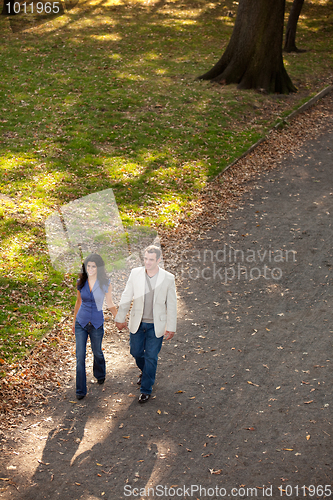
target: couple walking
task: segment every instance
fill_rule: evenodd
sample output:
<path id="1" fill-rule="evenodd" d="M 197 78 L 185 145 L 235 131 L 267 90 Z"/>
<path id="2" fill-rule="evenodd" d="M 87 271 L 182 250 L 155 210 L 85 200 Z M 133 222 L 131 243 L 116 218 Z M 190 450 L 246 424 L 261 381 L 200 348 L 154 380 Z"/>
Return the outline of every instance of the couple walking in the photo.
<path id="1" fill-rule="evenodd" d="M 103 384 L 105 380 L 105 361 L 102 349 L 102 341 L 104 333 L 104 318 L 102 309 L 104 300 L 115 318 L 116 327 L 120 330 L 126 327 L 126 316 L 133 301 L 128 328 L 130 332 L 130 353 L 135 358 L 137 366 L 141 371 L 138 382 L 140 386 L 140 393 L 139 402 L 144 403 L 149 400 L 155 380 L 158 356 L 164 338 L 167 340 L 172 338 L 176 330 L 177 302 L 174 276 L 158 266 L 161 260 L 161 252 L 158 247 L 151 245 L 144 250 L 144 266 L 136 268 L 132 270 L 121 298 L 118 313 L 112 299 L 112 288 L 106 274 L 103 259 L 97 254 L 92 254 L 86 258 L 82 266 L 82 271 L 77 282 L 77 298 L 74 311 L 73 330 L 76 340 L 76 396 L 78 400 L 84 398 L 87 392 L 85 367 L 86 345 L 89 336 L 94 357 L 93 372 L 99 384 Z"/>

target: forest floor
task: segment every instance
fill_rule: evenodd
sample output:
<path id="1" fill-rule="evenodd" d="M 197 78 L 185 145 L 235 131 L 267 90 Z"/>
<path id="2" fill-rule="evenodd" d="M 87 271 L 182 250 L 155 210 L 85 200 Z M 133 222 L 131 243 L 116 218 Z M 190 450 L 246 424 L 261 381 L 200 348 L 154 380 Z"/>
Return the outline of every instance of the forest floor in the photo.
<path id="1" fill-rule="evenodd" d="M 332 166 L 333 144 L 333 97 L 331 93 L 310 110 L 296 117 L 287 128 L 273 131 L 265 142 L 207 186 L 191 217 L 177 228 L 162 234 L 165 267 L 177 275 L 179 303 L 178 334 L 162 347 L 153 397 L 146 405 L 138 405 L 137 370 L 129 354 L 128 333 L 118 333 L 108 317 L 104 348 L 107 364 L 107 378 L 104 386 L 90 383 L 87 397 L 81 401 L 75 400 L 74 341 L 68 334 L 71 317 L 48 336 L 7 380 L 9 385 L 7 413 L 2 420 L 1 440 L 0 499 L 48 499 L 75 500 L 142 498 L 234 498 L 329 497 L 332 484 L 332 291 L 333 241 L 332 232 L 333 188 Z M 224 202 L 225 191 L 234 192 L 234 199 Z M 91 380 L 92 362 L 89 353 L 88 372 Z"/>
<path id="2" fill-rule="evenodd" d="M 79 265 L 66 266 L 66 279 L 56 258 L 65 250 L 68 238 L 77 250 L 76 243 L 91 246 L 91 231 L 80 233 L 79 242 L 70 228 L 61 226 L 61 247 L 57 236 L 50 237 L 50 221 L 58 221 L 59 212 L 71 210 L 75 201 L 89 202 L 91 195 L 114 197 L 124 233 L 136 228 L 168 232 L 190 228 L 202 207 L 202 190 L 208 203 L 213 179 L 271 129 L 332 82 L 333 54 L 333 18 L 330 0 L 314 0 L 304 3 L 297 27 L 297 45 L 303 52 L 283 54 L 284 66 L 298 91 L 289 95 L 267 94 L 261 90 L 241 90 L 235 85 L 223 85 L 196 79 L 215 65 L 229 42 L 235 24 L 238 2 L 231 0 L 73 0 L 57 2 L 39 2 L 36 10 L 33 3 L 15 2 L 15 9 L 22 12 L 14 16 L 0 16 L 0 65 L 1 69 L 0 100 L 3 104 L 0 108 L 0 392 L 3 383 L 40 339 L 71 314 L 75 300 L 75 284 Z M 112 273 L 118 264 L 106 237 L 106 227 L 96 226 L 104 235 L 95 235 L 94 241 L 105 261 L 108 272 Z M 228 204 L 234 193 L 218 184 L 215 212 L 219 214 Z M 66 8 L 57 14 L 45 13 L 57 5 Z M 286 0 L 285 25 L 293 2 Z M 52 342 L 59 343 L 58 334 Z"/>

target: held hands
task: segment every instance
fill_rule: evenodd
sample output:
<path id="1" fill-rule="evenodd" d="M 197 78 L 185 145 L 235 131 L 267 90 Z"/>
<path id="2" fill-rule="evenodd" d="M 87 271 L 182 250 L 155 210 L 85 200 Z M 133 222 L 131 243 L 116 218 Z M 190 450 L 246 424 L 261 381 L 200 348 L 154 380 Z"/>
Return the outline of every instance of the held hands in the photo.
<path id="1" fill-rule="evenodd" d="M 167 340 L 173 339 L 172 338 L 175 334 L 175 332 L 166 331 L 164 335 L 164 338 Z"/>
<path id="2" fill-rule="evenodd" d="M 119 330 L 120 332 L 124 327 L 125 329 L 127 325 L 126 322 L 121 323 L 117 322 L 116 323 L 115 322 L 116 326 Z"/>

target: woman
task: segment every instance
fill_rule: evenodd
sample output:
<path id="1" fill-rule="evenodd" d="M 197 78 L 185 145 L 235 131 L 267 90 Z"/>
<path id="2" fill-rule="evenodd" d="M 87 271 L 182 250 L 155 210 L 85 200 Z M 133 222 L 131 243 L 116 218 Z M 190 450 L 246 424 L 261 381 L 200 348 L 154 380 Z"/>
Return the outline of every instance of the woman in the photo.
<path id="1" fill-rule="evenodd" d="M 103 259 L 97 254 L 93 253 L 86 258 L 82 266 L 82 271 L 77 282 L 77 298 L 74 310 L 73 330 L 76 340 L 76 396 L 78 400 L 83 399 L 87 392 L 85 364 L 86 350 L 86 345 L 89 334 L 94 357 L 93 368 L 93 373 L 99 384 L 103 384 L 105 380 L 105 359 L 102 350 L 102 341 L 104 333 L 103 323 L 104 324 L 103 306 L 104 298 L 114 317 L 118 313 L 112 299 L 112 291 L 110 283 L 105 271 L 105 265 Z"/>

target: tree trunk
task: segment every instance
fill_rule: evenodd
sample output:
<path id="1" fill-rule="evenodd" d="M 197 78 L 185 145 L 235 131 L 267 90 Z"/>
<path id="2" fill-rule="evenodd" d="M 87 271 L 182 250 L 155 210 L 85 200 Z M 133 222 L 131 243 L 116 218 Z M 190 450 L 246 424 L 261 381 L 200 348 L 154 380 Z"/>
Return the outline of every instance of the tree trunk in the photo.
<path id="1" fill-rule="evenodd" d="M 199 77 L 199 79 L 211 80 L 226 84 L 237 83 L 239 89 L 263 89 L 270 93 L 282 93 L 287 94 L 297 90 L 292 83 L 284 67 L 282 56 L 282 48 L 285 0 L 240 0 L 233 32 L 227 48 L 221 58 L 210 71 Z"/>
<path id="2" fill-rule="evenodd" d="M 17 15 L 14 10 L 14 5 L 16 0 L 4 0 L 3 7 L 1 14 L 2 15 Z"/>
<path id="3" fill-rule="evenodd" d="M 299 16 L 301 12 L 302 7 L 304 3 L 304 0 L 294 0 L 292 6 L 289 16 L 286 30 L 285 41 L 284 51 L 289 52 L 305 52 L 302 50 L 297 49 L 296 44 L 296 32 Z"/>

